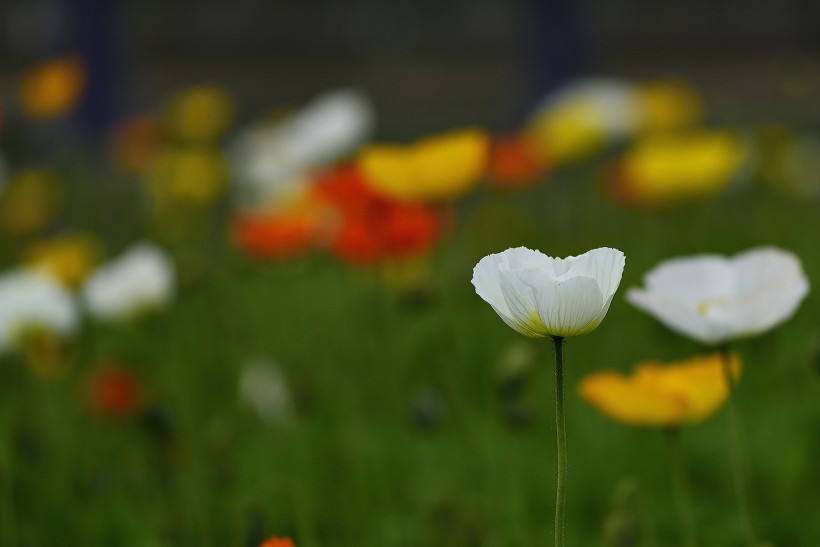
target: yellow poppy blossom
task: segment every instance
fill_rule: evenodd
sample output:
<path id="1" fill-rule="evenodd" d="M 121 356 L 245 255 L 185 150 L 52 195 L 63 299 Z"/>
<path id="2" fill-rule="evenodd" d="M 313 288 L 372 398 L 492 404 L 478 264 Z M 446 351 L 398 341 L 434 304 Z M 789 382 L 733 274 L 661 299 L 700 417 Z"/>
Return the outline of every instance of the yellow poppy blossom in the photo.
<path id="1" fill-rule="evenodd" d="M 611 184 L 613 194 L 627 203 L 644 206 L 662 206 L 716 195 L 730 184 L 742 171 L 749 156 L 748 145 L 740 135 L 722 131 L 698 131 L 679 134 L 661 134 L 644 137 L 616 163 L 615 177 Z"/>
<path id="2" fill-rule="evenodd" d="M 640 86 L 639 93 L 642 116 L 642 129 L 648 131 L 665 131 L 678 129 L 692 125 L 703 119 L 704 107 L 700 98 L 696 91 L 685 84 L 661 81 Z"/>
<path id="3" fill-rule="evenodd" d="M 55 178 L 47 172 L 42 170 L 27 170 L 18 172 L 11 177 L 0 195 L 0 226 L 8 232 L 20 235 L 36 233 L 48 227 L 54 219 L 59 211 L 62 201 L 62 193 L 59 184 Z"/>
<path id="4" fill-rule="evenodd" d="M 156 205 L 185 204 L 196 206 L 210 206 L 223 195 L 227 185 L 227 166 L 225 158 L 220 151 L 209 147 L 194 147 L 192 148 L 171 148 L 159 153 L 146 178 L 149 194 Z"/>
<path id="5" fill-rule="evenodd" d="M 222 135 L 230 123 L 233 115 L 233 105 L 229 95 L 219 87 L 211 86 L 198 86 L 181 92 L 172 101 L 168 112 L 167 121 L 169 132 L 172 136 L 183 141 L 214 141 Z"/>
<path id="6" fill-rule="evenodd" d="M 413 201 L 455 199 L 466 193 L 478 182 L 485 172 L 490 142 L 488 134 L 482 129 L 464 129 L 424 139 L 407 146 L 389 145 L 373 145 L 364 149 L 358 159 L 358 164 L 368 182 L 377 192 L 395 199 Z"/>
<path id="7" fill-rule="evenodd" d="M 72 288 L 78 287 L 91 272 L 98 263 L 101 255 L 99 243 L 96 238 L 88 234 L 74 234 L 58 237 L 48 241 L 44 241 L 34 244 L 27 253 L 26 260 L 27 264 L 35 268 L 46 271 L 66 286 Z"/>
<path id="8" fill-rule="evenodd" d="M 21 83 L 19 91 L 22 109 L 30 116 L 40 119 L 51 119 L 60 117 L 70 112 L 77 104 L 83 92 L 85 85 L 86 72 L 84 64 L 78 57 L 68 56 L 53 60 L 32 69 L 25 74 Z"/>
<path id="9" fill-rule="evenodd" d="M 648 362 L 638 365 L 630 377 L 616 371 L 601 371 L 586 376 L 579 385 L 579 393 L 584 400 L 612 419 L 632 426 L 648 426 L 671 427 L 704 420 L 717 411 L 729 395 L 721 353 L 694 357 L 684 361 L 667 364 Z M 740 358 L 732 354 L 730 368 L 735 379 L 740 377 L 741 365 Z"/>

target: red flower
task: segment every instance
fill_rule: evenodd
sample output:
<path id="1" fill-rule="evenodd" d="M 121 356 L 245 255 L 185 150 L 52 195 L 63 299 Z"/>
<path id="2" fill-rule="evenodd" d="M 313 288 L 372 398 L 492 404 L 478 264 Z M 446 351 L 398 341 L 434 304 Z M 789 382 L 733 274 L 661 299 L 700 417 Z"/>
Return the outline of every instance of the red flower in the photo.
<path id="1" fill-rule="evenodd" d="M 305 203 L 285 212 L 248 214 L 239 217 L 233 222 L 232 233 L 234 242 L 242 251 L 254 257 L 268 259 L 289 258 L 310 248 L 316 241 L 320 227 L 319 216 L 315 208 Z"/>
<path id="2" fill-rule="evenodd" d="M 132 373 L 126 369 L 117 365 L 108 365 L 107 367 L 94 372 L 88 381 L 88 400 L 93 411 L 102 415 L 118 418 L 127 418 L 133 416 L 142 410 L 144 402 L 141 389 L 138 381 Z"/>
<path id="3" fill-rule="evenodd" d="M 284 538 L 272 537 L 261 544 L 260 547 L 295 547 L 294 544 L 290 538 Z"/>
<path id="4" fill-rule="evenodd" d="M 426 204 L 397 201 L 376 193 L 366 182 L 362 174 L 354 165 L 340 167 L 318 177 L 314 193 L 317 202 L 323 203 L 337 220 L 330 236 L 329 251 L 348 261 L 357 264 L 367 264 L 386 259 L 404 258 L 428 252 L 436 242 L 442 229 L 442 216 L 436 208 Z"/>
<path id="5" fill-rule="evenodd" d="M 544 174 L 546 166 L 537 149 L 530 139 L 522 135 L 506 135 L 495 138 L 491 146 L 488 173 L 490 184 L 497 188 L 514 190 L 527 188 L 536 182 L 540 176 Z"/>

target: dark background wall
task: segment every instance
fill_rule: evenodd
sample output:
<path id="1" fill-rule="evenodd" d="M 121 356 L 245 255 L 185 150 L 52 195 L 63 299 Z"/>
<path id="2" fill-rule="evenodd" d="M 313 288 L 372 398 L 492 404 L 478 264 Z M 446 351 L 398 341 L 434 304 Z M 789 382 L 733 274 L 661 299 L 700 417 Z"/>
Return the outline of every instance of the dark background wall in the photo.
<path id="1" fill-rule="evenodd" d="M 536 98 L 565 79 L 581 74 L 600 73 L 637 78 L 677 77 L 690 80 L 702 90 L 718 119 L 753 122 L 772 119 L 811 124 L 820 118 L 820 3 L 808 0 L 703 0 L 686 2 L 667 0 L 504 1 L 482 0 L 309 0 L 204 0 L 200 1 L 6 0 L 0 4 L 0 90 L 8 93 L 16 75 L 26 66 L 58 51 L 80 49 L 95 67 L 95 100 L 103 120 L 120 112 L 151 107 L 178 87 L 198 83 L 220 83 L 235 93 L 242 106 L 239 116 L 249 116 L 278 105 L 297 104 L 323 89 L 346 85 L 360 86 L 373 96 L 380 114 L 380 131 L 387 135 L 415 134 L 455 124 L 482 123 L 498 129 L 516 124 Z"/>

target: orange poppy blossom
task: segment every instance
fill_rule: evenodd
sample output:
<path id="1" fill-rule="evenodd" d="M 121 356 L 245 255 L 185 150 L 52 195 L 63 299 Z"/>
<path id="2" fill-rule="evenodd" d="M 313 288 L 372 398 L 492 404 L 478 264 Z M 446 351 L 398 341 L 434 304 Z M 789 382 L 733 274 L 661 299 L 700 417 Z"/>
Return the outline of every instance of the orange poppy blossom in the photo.
<path id="1" fill-rule="evenodd" d="M 374 191 L 356 165 L 344 165 L 323 174 L 317 180 L 314 189 L 314 198 L 328 208 L 335 221 L 329 236 L 328 251 L 353 264 L 365 265 L 383 260 L 409 258 L 422 255 L 429 251 L 437 241 L 443 226 L 443 216 L 440 210 L 428 204 L 404 202 L 389 198 Z"/>
<path id="2" fill-rule="evenodd" d="M 313 247 L 320 238 L 323 226 L 321 210 L 306 200 L 283 211 L 267 212 L 253 212 L 243 213 L 236 217 L 231 226 L 232 237 L 236 246 L 245 253 L 256 258 L 267 259 L 291 258 Z"/>
<path id="3" fill-rule="evenodd" d="M 85 87 L 86 69 L 82 60 L 75 56 L 68 56 L 55 59 L 33 68 L 25 74 L 19 88 L 20 103 L 24 112 L 34 118 L 47 120 L 58 118 L 67 114 L 75 108 L 81 97 Z"/>
<path id="4" fill-rule="evenodd" d="M 547 171 L 547 164 L 543 154 L 539 153 L 537 147 L 532 138 L 525 134 L 511 134 L 494 137 L 490 150 L 487 171 L 489 185 L 495 188 L 507 190 L 523 190 L 532 186 Z"/>
<path id="5" fill-rule="evenodd" d="M 133 417 L 144 409 L 144 398 L 139 381 L 127 368 L 117 364 L 107 364 L 87 377 L 85 398 L 92 412 L 98 415 L 122 419 Z"/>
<path id="6" fill-rule="evenodd" d="M 272 537 L 262 543 L 259 547 L 295 547 L 293 541 L 289 538 Z"/>
<path id="7" fill-rule="evenodd" d="M 646 362 L 637 365 L 629 377 L 618 371 L 606 370 L 590 374 L 580 382 L 578 390 L 581 397 L 592 406 L 615 421 L 634 426 L 676 427 L 683 424 L 703 421 L 715 413 L 726 400 L 729 394 L 721 353 L 716 353 L 672 363 Z M 733 377 L 737 380 L 741 372 L 741 362 L 738 356 L 732 354 L 730 368 Z"/>
<path id="8" fill-rule="evenodd" d="M 130 173 L 141 173 L 147 170 L 160 150 L 163 136 L 162 128 L 159 120 L 154 116 L 136 114 L 122 121 L 115 129 L 111 139 L 110 152 L 114 165 L 125 172 Z"/>

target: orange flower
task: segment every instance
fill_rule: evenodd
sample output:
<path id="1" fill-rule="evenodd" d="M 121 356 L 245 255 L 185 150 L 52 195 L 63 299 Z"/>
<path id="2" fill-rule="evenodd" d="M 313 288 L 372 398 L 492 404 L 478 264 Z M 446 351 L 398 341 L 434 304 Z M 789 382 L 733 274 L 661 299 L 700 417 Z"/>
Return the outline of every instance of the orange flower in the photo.
<path id="1" fill-rule="evenodd" d="M 324 204 L 338 221 L 331 234 L 329 248 L 331 252 L 352 263 L 365 264 L 387 259 L 404 258 L 423 254 L 432 248 L 442 230 L 442 218 L 437 209 L 425 204 L 396 201 L 376 193 L 369 187 L 361 173 L 355 166 L 343 166 L 320 176 L 314 192 L 316 201 Z"/>
<path id="2" fill-rule="evenodd" d="M 239 216 L 233 223 L 232 232 L 234 242 L 242 251 L 257 258 L 272 259 L 291 257 L 308 249 L 316 242 L 321 227 L 319 215 L 313 206 L 305 204 L 283 212 L 273 213 L 250 213 Z"/>
<path id="3" fill-rule="evenodd" d="M 296 547 L 290 538 L 285 538 L 273 537 L 261 543 L 260 547 Z"/>
<path id="4" fill-rule="evenodd" d="M 685 361 L 667 364 L 652 362 L 640 363 L 629 377 L 615 371 L 603 371 L 590 374 L 580 382 L 579 391 L 581 397 L 598 410 L 615 420 L 632 426 L 654 426 L 671 427 L 704 420 L 716 412 L 724 402 L 728 395 L 722 355 L 716 354 L 694 357 Z M 741 364 L 738 356 L 732 356 L 731 367 L 735 379 L 740 377 Z"/>
<path id="5" fill-rule="evenodd" d="M 100 415 L 118 418 L 128 418 L 133 416 L 143 409 L 143 395 L 138 381 L 130 371 L 120 365 L 112 364 L 93 373 L 87 382 L 87 399 L 92 410 Z"/>
<path id="6" fill-rule="evenodd" d="M 488 170 L 488 175 L 491 186 L 501 189 L 517 190 L 529 187 L 544 173 L 546 167 L 543 160 L 531 138 L 525 135 L 506 135 L 494 139 L 490 152 Z"/>
<path id="7" fill-rule="evenodd" d="M 25 74 L 20 86 L 20 99 L 23 110 L 30 116 L 40 119 L 52 119 L 60 117 L 70 112 L 77 104 L 85 87 L 86 69 L 80 58 L 73 56 L 67 56 L 46 63 L 32 69 Z"/>
<path id="8" fill-rule="evenodd" d="M 161 143 L 162 133 L 159 121 L 155 117 L 147 115 L 134 115 L 121 123 L 117 128 L 112 141 L 111 151 L 115 165 L 126 172 L 133 173 L 139 173 L 144 171 L 151 165 L 153 158 L 157 155 Z"/>

